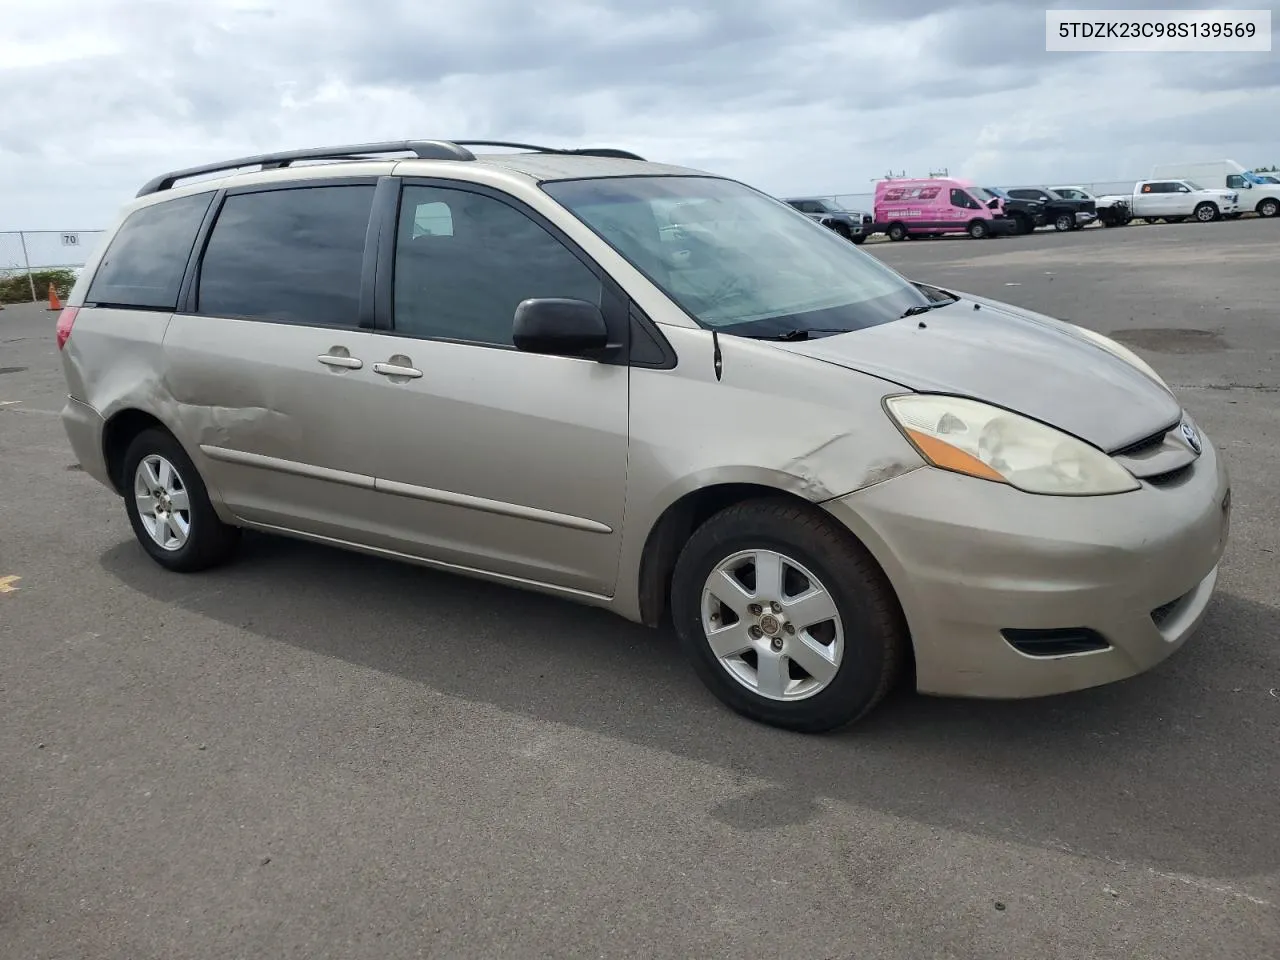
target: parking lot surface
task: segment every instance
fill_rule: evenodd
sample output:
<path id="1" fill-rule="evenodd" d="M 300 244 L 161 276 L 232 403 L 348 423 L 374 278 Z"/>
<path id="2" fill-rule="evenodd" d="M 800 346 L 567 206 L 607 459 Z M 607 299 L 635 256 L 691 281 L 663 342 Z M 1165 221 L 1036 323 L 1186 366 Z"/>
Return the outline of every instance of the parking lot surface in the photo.
<path id="1" fill-rule="evenodd" d="M 1227 458 L 1234 480 L 1233 532 L 1217 597 L 1199 634 L 1159 668 L 1118 686 L 1022 703 L 933 700 L 903 691 L 863 723 L 831 737 L 805 737 L 755 725 L 724 710 L 681 663 L 672 637 L 560 601 L 315 546 L 252 535 L 233 566 L 190 577 L 164 573 L 135 544 L 121 502 L 77 470 L 57 417 L 64 393 L 49 311 L 9 306 L 0 315 L 0 958 L 45 958 L 440 957 L 849 958 L 1260 958 L 1280 952 L 1280 390 L 1276 223 L 1246 221 L 865 245 L 906 275 L 1063 317 L 1127 342 L 1159 369 Z"/>

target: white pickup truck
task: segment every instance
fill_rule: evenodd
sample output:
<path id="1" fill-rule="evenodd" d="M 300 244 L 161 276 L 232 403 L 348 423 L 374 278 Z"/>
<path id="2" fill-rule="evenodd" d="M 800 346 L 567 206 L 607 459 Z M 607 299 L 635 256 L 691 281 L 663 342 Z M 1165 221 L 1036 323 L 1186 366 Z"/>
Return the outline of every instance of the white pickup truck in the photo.
<path id="1" fill-rule="evenodd" d="M 1096 204 L 1100 217 L 1103 209 L 1123 202 L 1129 206 L 1129 219 L 1138 218 L 1153 222 L 1162 220 L 1174 223 L 1193 218 L 1201 222 L 1210 222 L 1239 212 L 1239 193 L 1232 190 L 1202 187 L 1197 182 L 1183 179 L 1137 181 L 1131 195 L 1108 195 L 1097 199 Z"/>

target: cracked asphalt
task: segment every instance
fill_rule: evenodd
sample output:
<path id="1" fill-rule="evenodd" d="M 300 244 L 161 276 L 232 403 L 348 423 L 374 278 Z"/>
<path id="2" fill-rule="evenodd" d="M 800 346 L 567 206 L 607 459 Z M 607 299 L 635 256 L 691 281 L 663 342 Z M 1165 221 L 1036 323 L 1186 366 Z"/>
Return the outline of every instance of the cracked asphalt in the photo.
<path id="1" fill-rule="evenodd" d="M 75 469 L 57 415 L 64 393 L 53 340 L 53 314 L 27 306 L 0 310 L 0 958 L 377 958 L 440 957 L 837 958 L 1249 958 L 1280 955 L 1280 485 L 1280 383 L 1275 280 L 1280 223 L 1246 220 L 1002 238 L 868 243 L 862 249 L 913 276 L 1061 316 L 1127 341 L 1163 373 L 1227 457 L 1234 481 L 1233 531 L 1219 591 L 1201 631 L 1177 656 L 1135 680 L 1078 694 L 1026 702 L 965 702 L 898 694 L 866 722 L 832 737 L 801 737 L 753 725 L 721 708 L 682 665 L 671 637 L 559 601 L 286 540 L 250 536 L 236 564 L 192 578 L 163 573 L 134 544 L 120 501 Z"/>

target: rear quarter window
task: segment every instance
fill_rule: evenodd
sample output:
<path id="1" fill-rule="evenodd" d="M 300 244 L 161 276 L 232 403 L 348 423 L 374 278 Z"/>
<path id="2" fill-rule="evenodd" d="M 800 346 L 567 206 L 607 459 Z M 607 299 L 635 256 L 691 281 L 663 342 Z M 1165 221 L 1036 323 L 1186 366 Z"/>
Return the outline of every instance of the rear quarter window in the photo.
<path id="1" fill-rule="evenodd" d="M 174 310 L 185 269 L 201 223 L 214 196 L 212 191 L 163 201 L 140 208 L 128 216 L 110 242 L 94 276 L 85 298 L 87 303 L 132 308 Z"/>

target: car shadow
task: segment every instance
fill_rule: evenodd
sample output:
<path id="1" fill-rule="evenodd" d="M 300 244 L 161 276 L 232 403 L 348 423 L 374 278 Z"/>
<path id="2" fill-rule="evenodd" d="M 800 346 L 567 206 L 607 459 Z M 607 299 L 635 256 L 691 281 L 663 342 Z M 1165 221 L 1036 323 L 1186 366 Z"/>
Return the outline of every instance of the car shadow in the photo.
<path id="1" fill-rule="evenodd" d="M 773 786 L 708 811 L 735 829 L 761 829 L 814 818 L 824 800 L 844 801 L 921 823 L 1176 872 L 1223 879 L 1269 873 L 1280 865 L 1280 832 L 1274 828 L 1280 704 L 1267 690 L 1275 683 L 1273 643 L 1280 634 L 1280 611 L 1226 594 L 1218 595 L 1199 634 L 1171 659 L 1139 678 L 1081 693 L 1030 701 L 946 701 L 899 691 L 863 722 L 835 734 L 808 737 L 757 725 L 722 708 L 687 669 L 670 632 L 639 627 L 610 614 L 544 596 L 288 539 L 248 535 L 237 563 L 202 575 L 198 585 L 158 569 L 131 539 L 102 554 L 101 566 L 131 590 L 265 638 L 411 680 L 438 691 L 537 719 L 566 724 L 764 780 Z"/>

